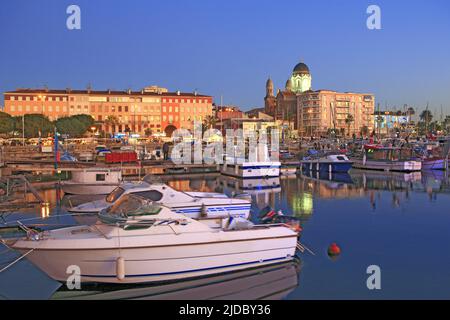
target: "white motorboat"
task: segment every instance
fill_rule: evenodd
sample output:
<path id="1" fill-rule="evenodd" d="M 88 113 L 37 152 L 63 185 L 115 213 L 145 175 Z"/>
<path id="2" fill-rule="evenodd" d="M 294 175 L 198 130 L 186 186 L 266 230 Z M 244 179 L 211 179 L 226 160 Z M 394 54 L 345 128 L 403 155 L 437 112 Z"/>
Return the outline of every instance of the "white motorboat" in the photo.
<path id="1" fill-rule="evenodd" d="M 145 181 L 137 182 L 124 182 L 103 199 L 85 203 L 79 205 L 68 209 L 69 212 L 76 213 L 97 213 L 104 209 L 111 207 L 117 201 L 128 194 L 132 194 L 141 196 L 156 203 L 163 204 L 176 212 L 195 219 L 201 218 L 206 219 L 226 218 L 230 216 L 237 217 L 241 217 L 246 219 L 250 216 L 251 203 L 248 199 L 236 197 L 229 197 L 224 194 L 211 192 L 185 192 L 176 190 L 166 184 L 159 182 L 149 183 Z"/>
<path id="2" fill-rule="evenodd" d="M 26 238 L 16 240 L 10 244 L 12 248 L 26 255 L 29 260 L 55 280 L 66 282 L 72 268 L 79 270 L 81 282 L 126 283 L 137 283 L 172 280 L 204 276 L 294 260 L 297 243 L 297 233 L 282 224 L 268 225 L 254 225 L 249 221 L 238 218 L 229 218 L 227 223 L 220 229 L 212 228 L 202 222 L 177 213 L 164 206 L 154 204 L 141 197 L 128 195 L 109 209 L 103 211 L 99 214 L 100 220 L 94 226 L 78 226 L 39 232 L 30 229 Z"/>
<path id="3" fill-rule="evenodd" d="M 281 162 L 270 159 L 267 145 L 258 145 L 257 149 L 252 159 L 247 160 L 236 155 L 236 150 L 234 155 L 226 155 L 224 164 L 222 164 L 220 170 L 221 174 L 245 179 L 249 178 L 253 179 L 258 178 L 264 178 L 279 177 L 280 175 Z"/>
<path id="4" fill-rule="evenodd" d="M 86 169 L 71 172 L 71 180 L 59 182 L 65 194 L 87 195 L 102 194 L 107 194 L 113 191 L 122 181 L 122 173 L 120 168 L 86 168 Z"/>

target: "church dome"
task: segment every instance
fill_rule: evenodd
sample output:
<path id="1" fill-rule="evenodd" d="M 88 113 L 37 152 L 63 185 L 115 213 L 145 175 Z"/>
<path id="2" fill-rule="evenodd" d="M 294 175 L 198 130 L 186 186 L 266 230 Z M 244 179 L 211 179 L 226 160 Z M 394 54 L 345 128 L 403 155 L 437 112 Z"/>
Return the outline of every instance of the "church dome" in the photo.
<path id="1" fill-rule="evenodd" d="M 293 70 L 293 74 L 310 74 L 310 72 L 308 66 L 302 62 L 300 62 L 295 66 Z"/>
<path id="2" fill-rule="evenodd" d="M 273 80 L 272 82 L 271 78 L 268 78 L 267 82 L 266 83 L 266 87 L 273 87 Z"/>

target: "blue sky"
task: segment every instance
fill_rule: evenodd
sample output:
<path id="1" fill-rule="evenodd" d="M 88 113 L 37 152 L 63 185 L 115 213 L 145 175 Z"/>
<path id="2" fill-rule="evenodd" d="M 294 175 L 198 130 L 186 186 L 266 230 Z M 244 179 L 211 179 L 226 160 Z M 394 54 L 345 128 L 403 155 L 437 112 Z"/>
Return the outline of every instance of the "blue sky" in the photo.
<path id="1" fill-rule="evenodd" d="M 85 88 L 89 82 L 96 89 L 140 89 L 147 85 L 156 84 L 170 89 L 191 92 L 196 89 L 202 93 L 212 95 L 218 103 L 222 94 L 224 103 L 239 105 L 245 109 L 263 105 L 266 78 L 271 75 L 276 87 L 283 87 L 295 64 L 301 59 L 309 66 L 313 79 L 313 89 L 327 89 L 374 93 L 380 105 L 400 108 L 404 103 L 423 109 L 428 101 L 431 110 L 440 113 L 441 104 L 445 113 L 450 113 L 450 1 L 444 0 L 427 1 L 331 0 L 326 1 L 214 0 L 166 0 L 162 1 L 142 0 L 26 0 L 3 0 L 0 9 L 0 33 L 2 44 L 0 52 L 0 92 L 20 87 Z M 367 30 L 366 25 L 366 7 L 374 3 L 381 7 L 382 30 Z M 66 27 L 66 7 L 75 3 L 81 7 L 81 30 L 70 31 Z"/>

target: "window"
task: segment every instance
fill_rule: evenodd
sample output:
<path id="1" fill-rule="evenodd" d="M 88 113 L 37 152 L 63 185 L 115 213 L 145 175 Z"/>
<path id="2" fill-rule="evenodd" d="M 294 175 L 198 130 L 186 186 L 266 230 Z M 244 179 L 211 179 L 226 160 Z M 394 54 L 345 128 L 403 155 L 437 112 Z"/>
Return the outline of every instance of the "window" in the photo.
<path id="1" fill-rule="evenodd" d="M 151 191 L 146 191 L 133 193 L 133 195 L 135 195 L 149 199 L 153 201 L 159 201 L 162 199 L 163 195 L 162 193 L 156 190 L 149 190 Z"/>
<path id="2" fill-rule="evenodd" d="M 106 198 L 106 201 L 111 203 L 117 200 L 125 191 L 123 188 L 119 187 L 118 187 L 112 191 Z"/>
<path id="3" fill-rule="evenodd" d="M 105 181 L 106 179 L 106 175 L 104 174 L 96 174 L 96 181 Z"/>

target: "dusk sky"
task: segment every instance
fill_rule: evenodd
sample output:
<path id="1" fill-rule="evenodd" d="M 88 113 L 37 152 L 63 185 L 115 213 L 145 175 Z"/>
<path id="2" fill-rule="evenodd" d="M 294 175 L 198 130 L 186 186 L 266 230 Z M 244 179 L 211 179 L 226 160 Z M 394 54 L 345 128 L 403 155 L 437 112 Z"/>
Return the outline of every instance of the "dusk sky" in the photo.
<path id="1" fill-rule="evenodd" d="M 4 0 L 0 12 L 0 33 L 2 44 L 0 55 L 0 92 L 28 87 L 71 88 L 83 89 L 90 83 L 94 89 L 139 89 L 152 84 L 187 92 L 197 91 L 213 96 L 218 104 L 222 94 L 224 103 L 237 105 L 245 109 L 264 106 L 265 82 L 270 74 L 276 88 L 282 88 L 300 58 L 310 67 L 313 90 L 322 89 L 373 93 L 381 107 L 399 108 L 406 103 L 422 110 L 429 101 L 431 111 L 440 113 L 441 104 L 445 113 L 450 113 L 450 0 L 436 1 L 277 1 L 261 0 L 233 1 L 195 0 L 159 1 L 79 0 L 67 1 L 45 0 Z M 382 30 L 369 30 L 366 26 L 366 9 L 371 3 L 381 6 Z M 81 30 L 67 30 L 66 25 L 66 9 L 71 3 L 81 7 Z"/>

